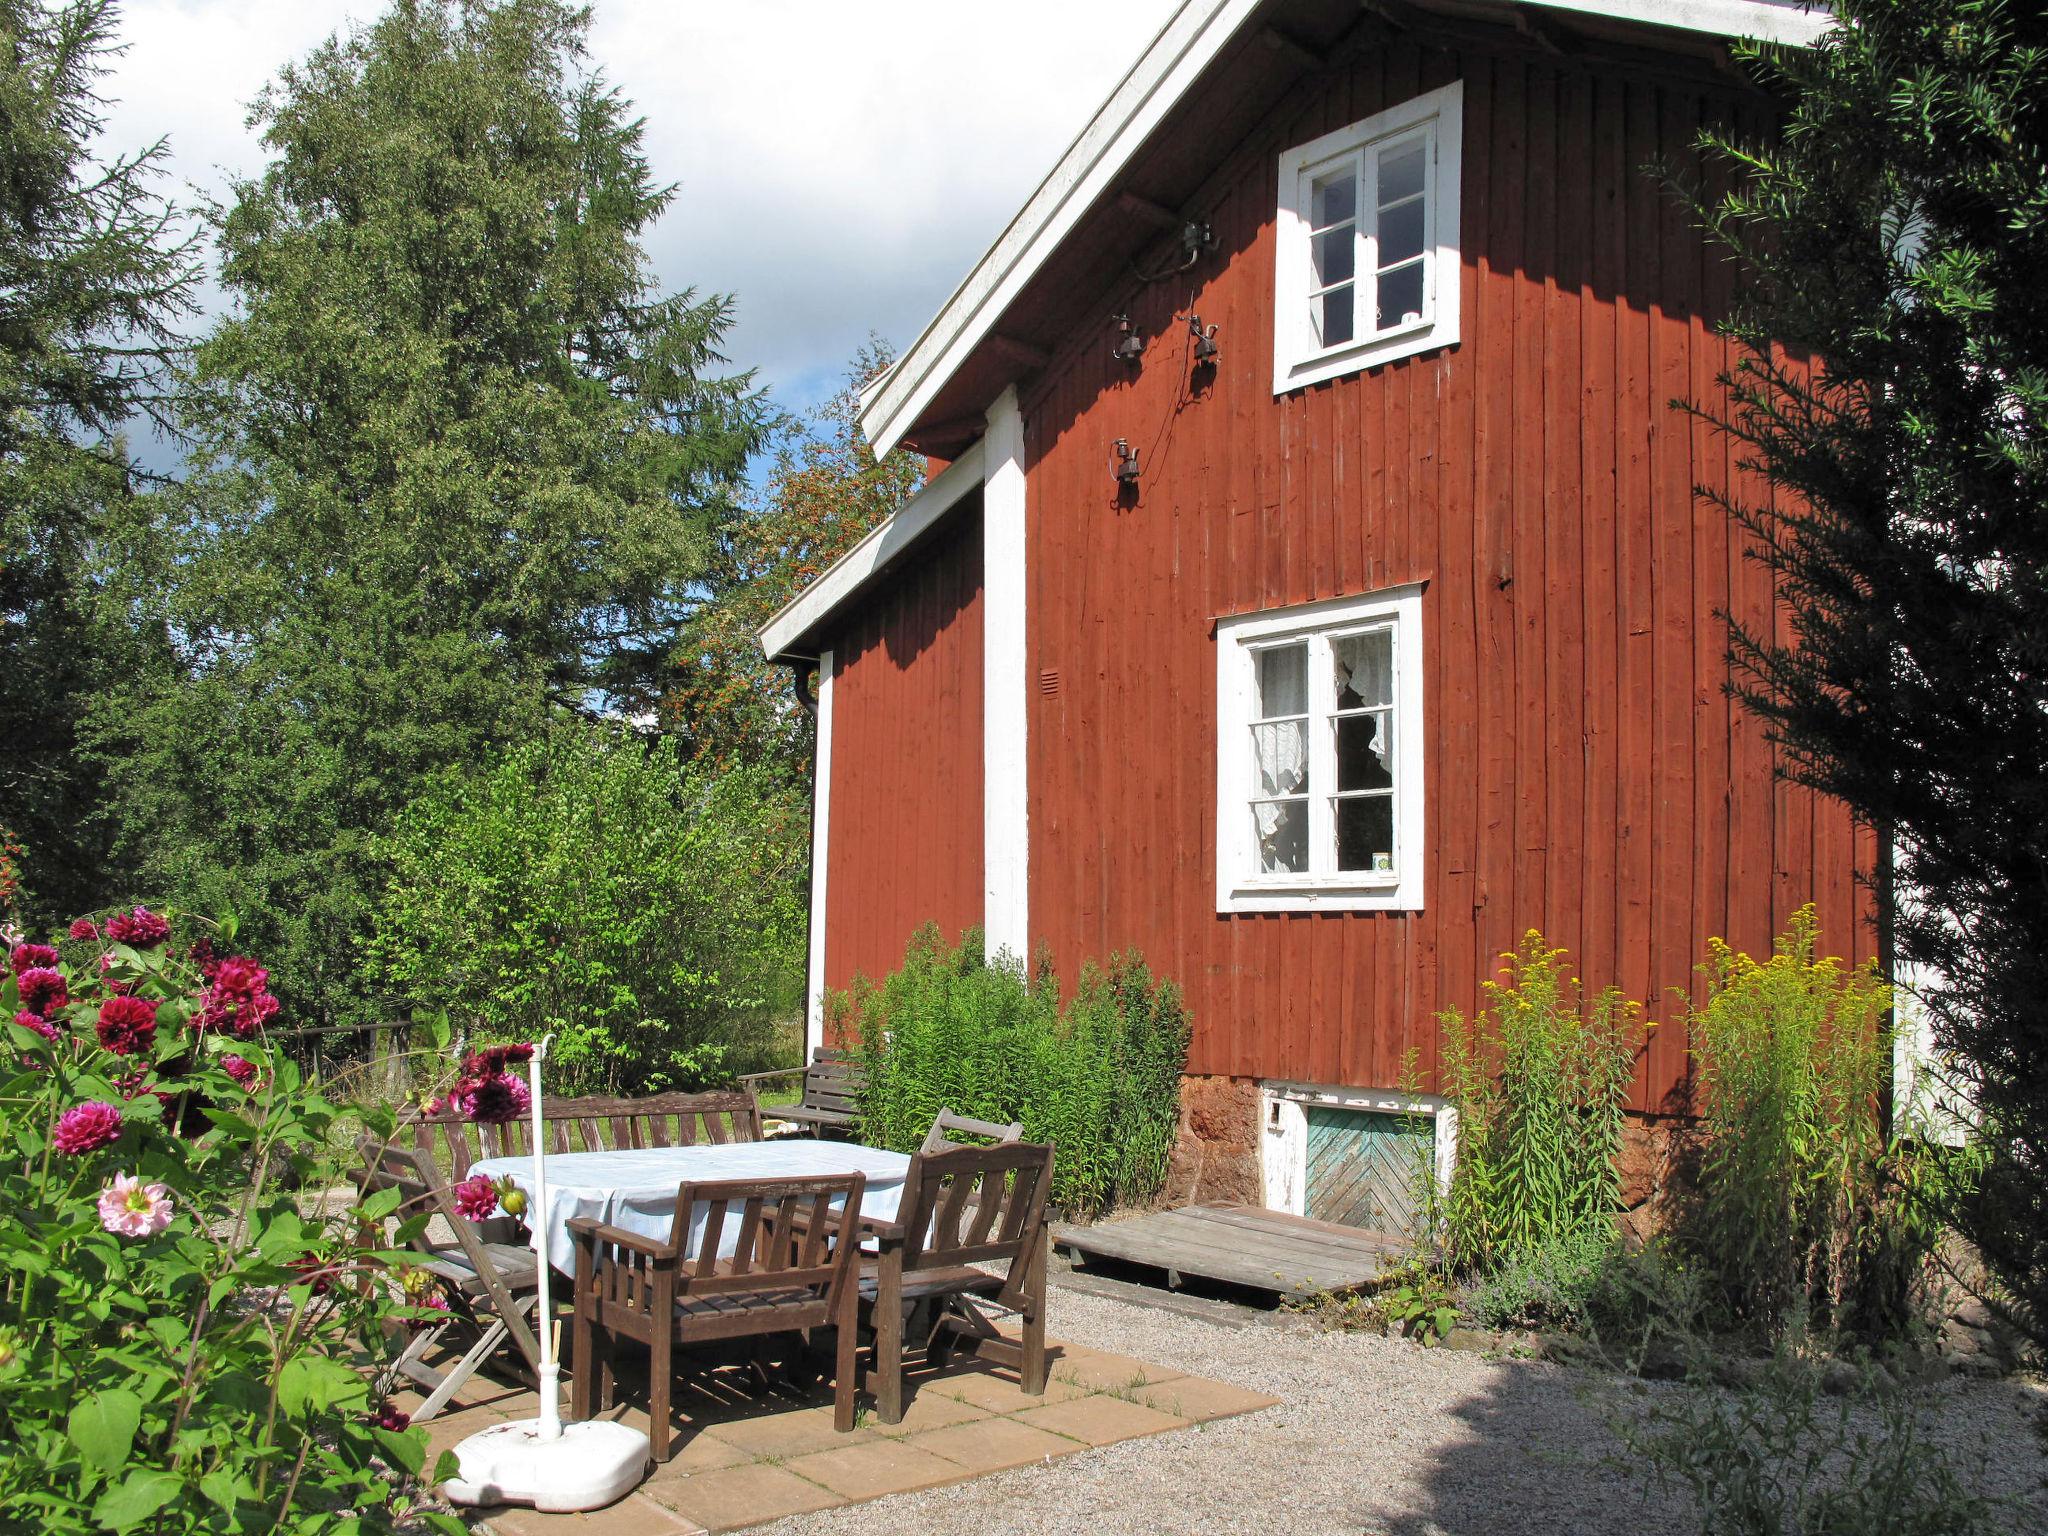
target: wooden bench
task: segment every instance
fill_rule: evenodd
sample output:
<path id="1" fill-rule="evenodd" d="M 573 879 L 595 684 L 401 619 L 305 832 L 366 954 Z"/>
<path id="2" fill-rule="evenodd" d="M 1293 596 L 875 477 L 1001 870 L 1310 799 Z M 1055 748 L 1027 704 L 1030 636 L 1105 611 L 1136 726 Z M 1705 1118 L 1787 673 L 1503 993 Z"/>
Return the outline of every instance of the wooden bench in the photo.
<path id="1" fill-rule="evenodd" d="M 851 1132 L 858 1119 L 858 1097 L 865 1084 L 865 1072 L 858 1059 L 849 1052 L 821 1047 L 814 1052 L 810 1065 L 742 1076 L 740 1083 L 758 1098 L 758 1083 L 802 1074 L 802 1090 L 799 1104 L 778 1105 L 765 1112 L 767 1117 L 809 1126 L 813 1135 L 822 1135 L 826 1130 Z"/>
<path id="2" fill-rule="evenodd" d="M 546 1099 L 545 1110 L 550 1154 L 761 1141 L 761 1115 L 753 1094 L 739 1089 L 693 1094 L 676 1093 L 633 1098 L 583 1097 Z M 469 1166 L 480 1158 L 527 1155 L 530 1149 L 531 1121 L 525 1117 L 502 1124 L 477 1124 L 456 1110 L 444 1108 L 431 1115 L 412 1113 L 400 1118 L 399 1138 L 437 1158 L 456 1183 L 467 1177 Z"/>

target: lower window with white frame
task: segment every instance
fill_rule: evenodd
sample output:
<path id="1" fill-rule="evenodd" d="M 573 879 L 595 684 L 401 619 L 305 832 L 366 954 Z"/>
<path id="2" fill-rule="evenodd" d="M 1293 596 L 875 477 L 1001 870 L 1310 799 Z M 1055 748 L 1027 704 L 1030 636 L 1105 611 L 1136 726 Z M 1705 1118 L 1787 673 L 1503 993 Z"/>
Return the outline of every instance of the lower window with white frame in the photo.
<path id="1" fill-rule="evenodd" d="M 1218 911 L 1420 909 L 1424 903 L 1421 586 L 1415 585 L 1218 621 Z"/>

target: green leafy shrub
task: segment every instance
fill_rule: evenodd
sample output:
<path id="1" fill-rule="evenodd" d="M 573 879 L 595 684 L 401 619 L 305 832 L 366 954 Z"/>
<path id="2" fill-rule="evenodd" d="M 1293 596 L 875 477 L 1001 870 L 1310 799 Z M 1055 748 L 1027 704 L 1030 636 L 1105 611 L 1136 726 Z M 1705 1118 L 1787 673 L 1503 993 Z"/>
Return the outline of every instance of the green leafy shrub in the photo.
<path id="1" fill-rule="evenodd" d="M 456 1521 L 420 1511 L 427 1438 L 378 1395 L 377 1379 L 407 1321 L 426 1319 L 423 1288 L 407 1289 L 404 1253 L 364 1248 L 353 1222 L 303 1213 L 290 1189 L 325 1187 L 335 1172 L 318 1157 L 337 1111 L 269 1038 L 268 972 L 247 957 L 211 954 L 212 931 L 194 952 L 162 917 L 137 909 L 100 924 L 81 920 L 60 947 L 16 944 L 0 992 L 9 1040 L 0 1062 L 0 1364 L 0 1505 L 7 1528 L 69 1535 L 94 1531 L 344 1533 L 397 1530 L 423 1520 L 459 1533 Z"/>
<path id="2" fill-rule="evenodd" d="M 1472 1288 L 1469 1300 L 1472 1313 L 1482 1325 L 1497 1329 L 1520 1327 L 1587 1333 L 1596 1331 L 1603 1302 L 1612 1284 L 1610 1274 L 1614 1266 L 1625 1261 L 1615 1233 L 1588 1226 L 1551 1237 L 1505 1257 Z"/>
<path id="3" fill-rule="evenodd" d="M 1687 1390 L 1657 1405 L 1641 1420 L 1620 1426 L 1632 1474 L 1646 1465 L 1661 1484 L 1683 1486 L 1692 1496 L 1702 1536 L 1980 1536 L 2006 1528 L 1998 1505 L 1970 1488 L 1952 1456 L 1927 1437 L 1922 1416 L 1901 1388 L 1880 1386 L 1870 1404 L 1846 1395 L 1826 1399 L 1814 1363 L 1781 1354 L 1754 1384 L 1737 1391 Z"/>
<path id="4" fill-rule="evenodd" d="M 393 872 L 377 915 L 372 955 L 384 985 L 406 1010 L 440 1010 L 474 1040 L 532 1039 L 553 1031 L 562 1091 L 653 1091 L 697 1088 L 768 1063 L 774 1024 L 801 1012 L 805 822 L 801 796 L 767 773 L 737 769 L 711 781 L 684 770 L 673 747 L 612 729 L 579 725 L 515 749 L 473 776 L 446 776 L 404 813 L 386 847 Z"/>
<path id="5" fill-rule="evenodd" d="M 946 948 L 934 924 L 912 938 L 902 967 L 877 984 L 863 978 L 831 1001 L 832 1025 L 856 1044 L 868 1076 L 861 1104 L 862 1139 L 879 1146 L 915 1151 L 941 1108 L 997 1122 L 1022 1121 L 1028 1138 L 1056 1146 L 1052 1199 L 1074 1211 L 1149 1200 L 1162 1185 L 1178 1122 L 1179 1082 L 1189 1041 L 1189 1025 L 1177 988 L 1155 980 L 1139 957 L 1127 954 L 1084 968 L 1074 999 L 1064 1010 L 1049 968 L 1031 977 L 1012 959 L 984 962 L 980 934 L 971 930 L 957 947 Z"/>
<path id="6" fill-rule="evenodd" d="M 1906 1292 L 1937 1235 L 1910 1192 L 1921 1156 L 1887 1137 L 1881 1101 L 1891 1073 L 1890 993 L 1873 966 L 1850 968 L 1836 958 L 1816 958 L 1817 923 L 1807 906 L 1762 962 L 1715 940 L 1703 972 L 1706 997 L 1691 1019 L 1705 1141 L 1695 1201 L 1680 1227 L 1686 1246 L 1707 1274 L 1724 1322 L 1775 1331 L 1794 1319 L 1850 1331 L 1895 1332 L 1908 1314 Z"/>
<path id="7" fill-rule="evenodd" d="M 1456 1008 L 1440 1014 L 1442 1090 L 1458 1113 L 1457 1159 L 1441 1217 L 1443 1249 L 1448 1262 L 1460 1269 L 1489 1267 L 1585 1232 L 1611 1236 L 1621 1196 L 1616 1168 L 1626 1099 L 1643 1036 L 1638 1009 L 1612 988 L 1582 1001 L 1564 963 L 1564 951 L 1546 947 L 1539 932 L 1529 930 L 1519 950 L 1505 955 L 1507 982 L 1487 982 L 1488 1008 L 1470 1022 Z"/>

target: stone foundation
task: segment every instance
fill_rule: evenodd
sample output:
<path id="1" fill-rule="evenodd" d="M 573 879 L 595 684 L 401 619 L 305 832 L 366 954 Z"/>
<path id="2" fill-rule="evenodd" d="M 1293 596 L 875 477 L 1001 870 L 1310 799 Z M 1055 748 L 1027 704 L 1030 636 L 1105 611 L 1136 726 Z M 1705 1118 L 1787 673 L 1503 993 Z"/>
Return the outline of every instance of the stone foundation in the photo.
<path id="1" fill-rule="evenodd" d="M 1625 1241 L 1637 1246 L 1671 1225 L 1681 1202 L 1692 1185 L 1699 1151 L 1698 1130 L 1684 1117 L 1629 1114 L 1624 1128 L 1617 1163 L 1623 1212 L 1621 1223 Z"/>
<path id="2" fill-rule="evenodd" d="M 1260 1094 L 1257 1080 L 1251 1078 L 1183 1076 L 1181 1086 L 1181 1111 L 1177 1137 L 1160 1200 L 1168 1208 L 1205 1201 L 1264 1205 L 1263 1180 L 1260 1157 Z"/>

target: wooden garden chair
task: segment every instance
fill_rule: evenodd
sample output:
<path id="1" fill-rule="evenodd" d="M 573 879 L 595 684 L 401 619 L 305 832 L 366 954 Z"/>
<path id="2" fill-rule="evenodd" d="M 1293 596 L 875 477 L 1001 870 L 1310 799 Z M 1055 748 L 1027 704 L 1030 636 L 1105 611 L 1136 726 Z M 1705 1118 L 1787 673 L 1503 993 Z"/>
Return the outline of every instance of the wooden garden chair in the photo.
<path id="1" fill-rule="evenodd" d="M 1012 1122 L 1004 1125 L 955 1114 L 943 1107 L 937 1114 L 920 1150 L 929 1153 L 972 1144 L 952 1141 L 947 1134 L 951 1132 L 980 1137 L 999 1144 L 1011 1144 L 1021 1141 L 1023 1134 L 1022 1122 Z"/>
<path id="2" fill-rule="evenodd" d="M 902 1419 L 902 1362 L 906 1314 L 931 1303 L 938 1312 L 923 1345 L 931 1363 L 942 1364 L 953 1335 L 970 1341 L 979 1357 L 1018 1371 L 1027 1394 L 1042 1395 L 1046 1383 L 1045 1323 L 1047 1246 L 1045 1215 L 1053 1152 L 1052 1146 L 1012 1143 L 921 1152 L 912 1158 L 895 1221 L 866 1220 L 863 1229 L 878 1240 L 876 1259 L 863 1265 L 860 1300 L 869 1308 L 875 1341 L 875 1389 L 881 1422 L 895 1424 Z M 1005 1338 L 981 1311 L 983 1301 L 1018 1315 L 1022 1326 L 1021 1340 Z M 979 1266 L 1003 1265 L 997 1274 Z"/>
<path id="3" fill-rule="evenodd" d="M 686 1182 L 680 1186 L 670 1242 L 662 1243 L 582 1217 L 568 1223 L 576 1245 L 573 1417 L 580 1420 L 611 1404 L 615 1387 L 611 1358 L 620 1335 L 649 1346 L 649 1386 L 650 1452 L 657 1462 L 669 1459 L 674 1350 L 725 1339 L 836 1329 L 835 1429 L 853 1429 L 857 1380 L 858 1230 L 866 1176 L 854 1173 L 824 1177 Z M 738 1230 L 732 1255 L 718 1256 L 736 1215 Z M 689 1240 L 695 1212 L 704 1207 L 702 1227 L 694 1247 Z"/>
<path id="4" fill-rule="evenodd" d="M 759 1084 L 801 1075 L 801 1094 L 797 1104 L 773 1106 L 764 1112 L 767 1117 L 806 1126 L 814 1137 L 821 1137 L 828 1131 L 850 1134 L 857 1123 L 859 1096 L 865 1085 L 865 1070 L 858 1058 L 848 1051 L 819 1047 L 808 1065 L 745 1075 L 738 1080 L 746 1090 L 758 1096 Z"/>
<path id="5" fill-rule="evenodd" d="M 444 1220 L 454 1241 L 437 1241 L 430 1229 L 411 1239 L 415 1265 L 446 1282 L 450 1310 L 444 1320 L 416 1327 L 404 1350 L 386 1370 L 381 1386 L 386 1389 L 401 1375 L 422 1388 L 428 1396 L 410 1415 L 415 1424 L 435 1417 L 450 1398 L 508 1340 L 525 1363 L 527 1376 L 538 1382 L 539 1346 L 532 1327 L 538 1300 L 537 1257 L 525 1245 L 492 1241 L 458 1211 L 447 1184 L 428 1151 L 365 1139 L 360 1145 L 366 1163 L 357 1181 L 364 1196 L 387 1187 L 400 1190 L 399 1220 L 425 1211 Z M 451 1334 L 471 1336 L 469 1349 L 446 1371 L 430 1368 L 425 1359 Z"/>

